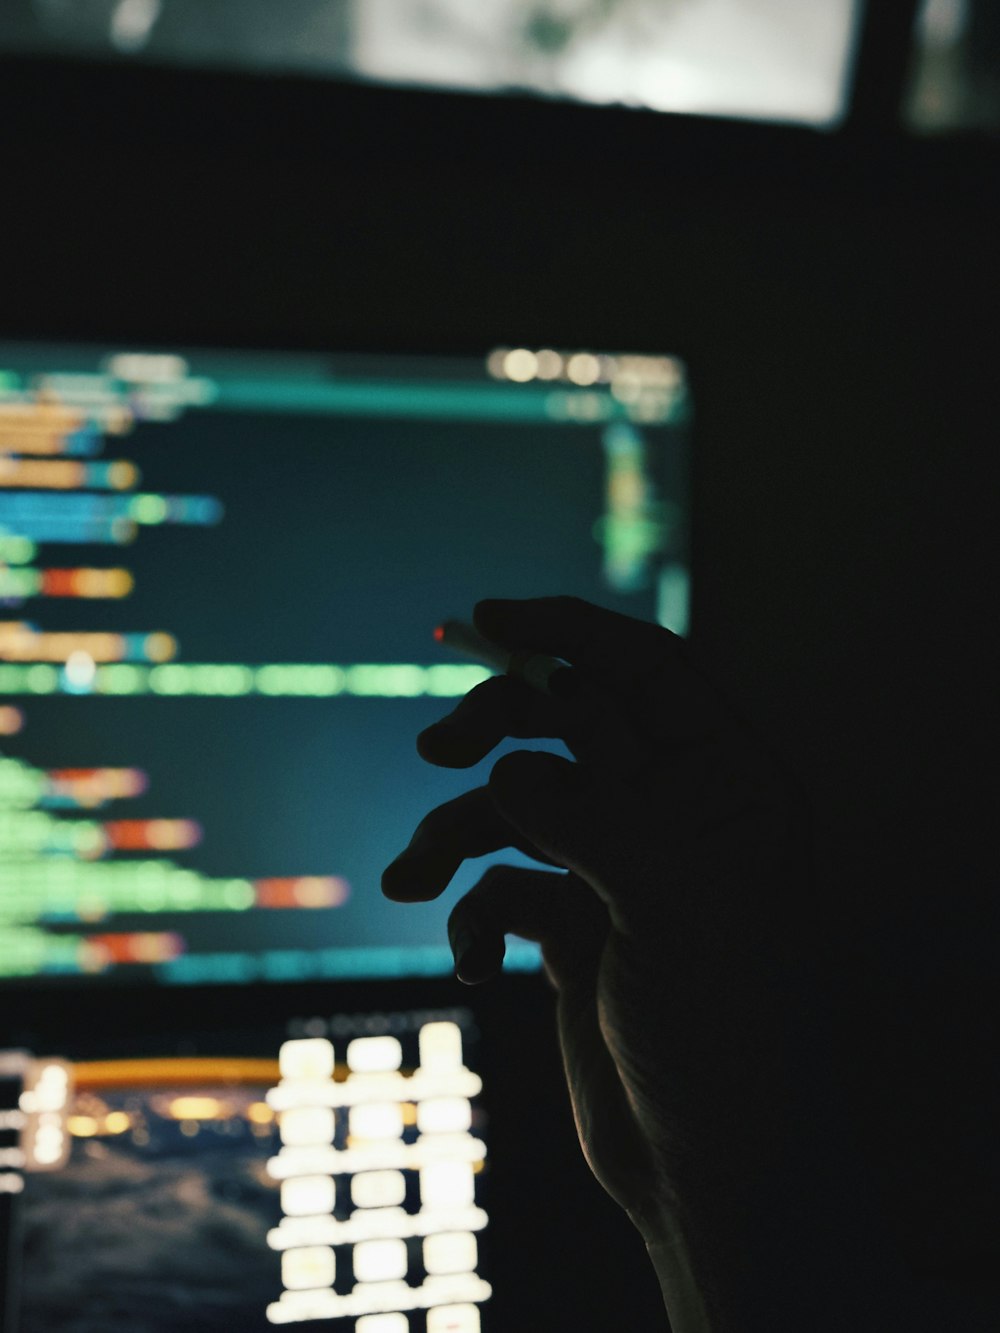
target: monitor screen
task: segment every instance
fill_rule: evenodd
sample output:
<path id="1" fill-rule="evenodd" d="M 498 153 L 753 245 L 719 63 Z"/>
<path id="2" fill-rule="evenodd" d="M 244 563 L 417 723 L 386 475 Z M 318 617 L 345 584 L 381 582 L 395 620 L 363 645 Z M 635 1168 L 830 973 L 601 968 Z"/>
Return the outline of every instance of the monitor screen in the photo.
<path id="1" fill-rule="evenodd" d="M 675 356 L 505 346 L 462 357 L 0 344 L 0 983 L 61 985 L 231 983 L 448 974 L 453 966 L 445 926 L 450 907 L 493 860 L 522 861 L 509 851 L 465 865 L 438 901 L 406 906 L 382 898 L 379 877 L 429 809 L 484 781 L 493 757 L 465 773 L 432 768 L 417 757 L 414 737 L 491 671 L 442 649 L 432 631 L 446 617 L 468 619 L 477 599 L 570 594 L 686 632 L 689 600 L 689 395 L 684 364 Z M 537 945 L 509 939 L 505 967 L 538 968 Z"/>

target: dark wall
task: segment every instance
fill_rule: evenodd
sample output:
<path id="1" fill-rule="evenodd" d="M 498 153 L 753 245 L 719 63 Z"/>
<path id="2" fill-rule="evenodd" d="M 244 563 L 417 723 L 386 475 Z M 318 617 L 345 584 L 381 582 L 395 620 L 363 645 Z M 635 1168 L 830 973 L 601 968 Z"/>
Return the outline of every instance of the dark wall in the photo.
<path id="1" fill-rule="evenodd" d="M 474 350 L 508 342 L 678 352 L 690 362 L 696 397 L 694 635 L 753 720 L 772 736 L 816 796 L 832 925 L 848 969 L 863 969 L 872 1010 L 860 1014 L 850 1062 L 873 1170 L 926 1250 L 940 1231 L 951 1256 L 968 1257 L 984 1239 L 971 1194 L 993 1195 L 984 1160 L 983 1097 L 954 1092 L 986 1078 L 991 874 L 995 862 L 992 760 L 997 752 L 993 563 L 997 277 L 997 144 L 909 142 L 556 105 L 118 69 L 83 73 L 34 64 L 0 70 L 4 157 L 2 335 L 264 345 Z M 638 1325 L 657 1316 L 659 1295 L 628 1229 L 578 1163 L 557 1075 L 540 1069 L 553 1162 L 527 1237 L 546 1251 L 520 1281 L 540 1283 L 544 1315 L 578 1284 L 597 1328 L 620 1316 L 623 1287 Z M 500 1031 L 504 1003 L 518 1029 L 549 1002 L 542 985 L 519 984 L 488 1004 Z M 546 1035 L 532 1035 L 539 1061 L 556 1050 Z M 965 1192 L 961 1216 L 953 1212 L 956 1181 Z"/>

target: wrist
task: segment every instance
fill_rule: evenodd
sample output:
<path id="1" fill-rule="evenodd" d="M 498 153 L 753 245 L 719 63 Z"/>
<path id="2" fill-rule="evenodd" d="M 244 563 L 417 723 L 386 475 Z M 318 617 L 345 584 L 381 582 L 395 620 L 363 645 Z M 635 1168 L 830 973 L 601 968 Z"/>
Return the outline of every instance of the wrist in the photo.
<path id="1" fill-rule="evenodd" d="M 669 1321 L 671 1333 L 723 1333 L 723 1326 L 718 1321 L 711 1307 L 710 1298 L 690 1247 L 680 1232 L 661 1228 L 655 1233 L 643 1233 L 646 1249 L 658 1281 Z"/>

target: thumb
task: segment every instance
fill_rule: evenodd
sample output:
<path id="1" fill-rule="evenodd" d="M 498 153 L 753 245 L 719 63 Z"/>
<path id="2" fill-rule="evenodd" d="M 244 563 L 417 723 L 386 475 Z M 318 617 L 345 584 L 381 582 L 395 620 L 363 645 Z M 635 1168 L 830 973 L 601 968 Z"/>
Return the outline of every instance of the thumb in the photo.
<path id="1" fill-rule="evenodd" d="M 635 906 L 636 889 L 645 877 L 637 873 L 646 840 L 635 813 L 636 795 L 611 775 L 542 751 L 517 751 L 501 757 L 493 767 L 488 783 L 489 794 L 499 814 L 545 856 L 583 879 L 606 905 L 614 927 L 622 931 Z"/>

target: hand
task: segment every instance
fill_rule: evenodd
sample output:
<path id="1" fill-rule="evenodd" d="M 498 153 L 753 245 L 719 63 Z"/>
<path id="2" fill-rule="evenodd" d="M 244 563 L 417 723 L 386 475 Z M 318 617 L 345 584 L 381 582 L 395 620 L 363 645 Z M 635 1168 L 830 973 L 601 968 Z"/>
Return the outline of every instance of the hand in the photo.
<path id="1" fill-rule="evenodd" d="M 568 597 L 519 602 L 481 602 L 475 610 L 476 629 L 507 648 L 529 647 L 571 660 L 587 684 L 571 703 L 549 698 L 508 677 L 494 677 L 473 689 L 449 717 L 422 733 L 417 746 L 428 762 L 459 769 L 477 763 L 503 738 L 561 737 L 578 763 L 541 752 L 520 751 L 498 760 L 487 783 L 434 810 L 422 821 L 406 851 L 383 873 L 384 894 L 400 901 L 425 901 L 440 895 L 463 860 L 511 845 L 565 873 L 496 866 L 455 906 L 448 925 L 461 979 L 475 984 L 500 969 L 506 932 L 540 943 L 546 972 L 558 993 L 558 1024 L 568 1084 L 583 1151 L 598 1180 L 644 1230 L 689 1173 L 744 1171 L 781 1099 L 788 1036 L 784 1008 L 810 891 L 805 813 L 773 758 L 690 661 L 689 645 L 666 630 Z"/>

